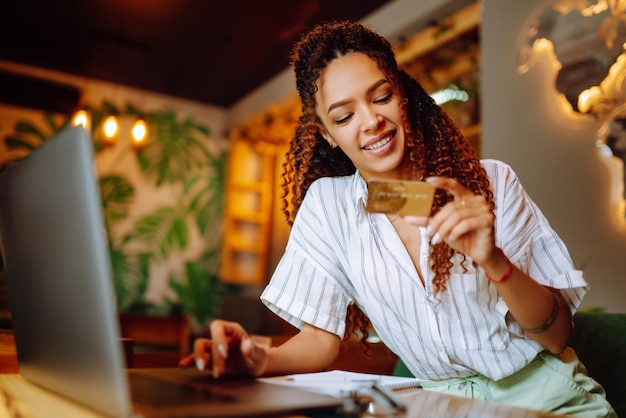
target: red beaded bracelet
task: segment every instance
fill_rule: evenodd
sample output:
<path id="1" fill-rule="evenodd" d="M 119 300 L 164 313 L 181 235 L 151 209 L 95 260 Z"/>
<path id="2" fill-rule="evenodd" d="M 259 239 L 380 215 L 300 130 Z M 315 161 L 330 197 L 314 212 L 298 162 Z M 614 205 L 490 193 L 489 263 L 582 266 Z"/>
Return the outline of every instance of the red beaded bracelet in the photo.
<path id="1" fill-rule="evenodd" d="M 496 280 L 491 278 L 485 273 L 488 279 L 493 282 L 495 283 L 499 283 L 503 282 L 507 279 L 509 278 L 512 273 L 513 269 L 513 264 L 507 256 L 508 267 L 507 271 L 498 279 Z M 502 253 L 503 254 L 502 250 L 498 250 Z"/>

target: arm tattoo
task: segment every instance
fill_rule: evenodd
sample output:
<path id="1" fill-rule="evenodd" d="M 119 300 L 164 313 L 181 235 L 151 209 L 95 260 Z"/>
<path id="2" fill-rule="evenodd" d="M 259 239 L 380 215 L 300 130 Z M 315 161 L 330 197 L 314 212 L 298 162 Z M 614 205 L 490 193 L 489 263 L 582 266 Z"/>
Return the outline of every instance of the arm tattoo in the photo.
<path id="1" fill-rule="evenodd" d="M 544 322 L 540 326 L 532 328 L 523 328 L 524 331 L 529 334 L 537 334 L 542 333 L 549 329 L 553 324 L 558 316 L 559 310 L 559 305 L 558 296 L 554 294 L 554 302 L 552 310 L 549 315 Z"/>

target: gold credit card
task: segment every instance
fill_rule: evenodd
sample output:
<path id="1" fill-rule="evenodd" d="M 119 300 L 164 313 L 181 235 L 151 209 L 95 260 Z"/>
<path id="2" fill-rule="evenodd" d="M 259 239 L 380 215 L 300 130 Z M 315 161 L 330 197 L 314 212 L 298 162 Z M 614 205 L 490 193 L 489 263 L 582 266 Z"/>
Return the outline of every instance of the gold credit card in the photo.
<path id="1" fill-rule="evenodd" d="M 421 181 L 399 180 L 372 180 L 368 182 L 368 190 L 367 211 L 372 212 L 380 212 L 382 213 L 415 216 L 429 216 L 434 197 L 435 187 L 428 183 Z"/>

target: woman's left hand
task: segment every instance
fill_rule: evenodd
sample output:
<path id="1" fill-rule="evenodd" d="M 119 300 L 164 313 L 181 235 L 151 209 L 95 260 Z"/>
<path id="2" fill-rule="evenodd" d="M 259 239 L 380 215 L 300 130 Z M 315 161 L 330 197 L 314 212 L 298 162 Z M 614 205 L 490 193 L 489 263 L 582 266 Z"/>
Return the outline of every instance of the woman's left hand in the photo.
<path id="1" fill-rule="evenodd" d="M 427 227 L 433 245 L 444 241 L 453 249 L 470 257 L 480 265 L 496 252 L 494 228 L 494 215 L 491 211 L 488 203 L 482 195 L 476 195 L 462 186 L 457 180 L 440 177 L 430 177 L 425 180 L 438 188 L 445 189 L 453 195 L 454 199 L 443 206 L 439 212 L 430 218 L 424 224 L 424 218 L 403 217 L 406 222 Z"/>

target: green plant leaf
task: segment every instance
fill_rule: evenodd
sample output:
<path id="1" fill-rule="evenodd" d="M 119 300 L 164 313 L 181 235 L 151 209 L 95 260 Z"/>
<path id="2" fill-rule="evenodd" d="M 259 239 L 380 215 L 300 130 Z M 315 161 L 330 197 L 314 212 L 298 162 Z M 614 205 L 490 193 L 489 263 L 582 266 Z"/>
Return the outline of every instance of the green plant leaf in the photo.
<path id="1" fill-rule="evenodd" d="M 240 291 L 239 287 L 226 284 L 220 280 L 216 273 L 218 266 L 218 252 L 213 250 L 205 252 L 199 260 L 186 263 L 183 277 L 170 276 L 169 285 L 177 297 L 176 304 L 180 305 L 182 311 L 194 320 L 199 325 L 206 324 L 218 314 L 223 297 L 230 294 L 234 294 Z"/>
<path id="2" fill-rule="evenodd" d="M 58 132 L 69 126 L 70 122 L 71 122 L 71 118 L 67 117 L 61 119 L 61 122 L 57 122 L 58 118 L 52 113 L 49 112 L 44 115 L 47 124 L 50 129 L 54 133 Z"/>
<path id="3" fill-rule="evenodd" d="M 5 144 L 8 150 L 15 150 L 24 149 L 31 152 L 40 146 L 40 144 L 33 144 L 29 141 L 25 140 L 24 138 L 12 136 L 6 136 L 5 139 Z"/>
<path id="4" fill-rule="evenodd" d="M 18 121 L 15 126 L 15 131 L 19 133 L 28 135 L 36 137 L 40 143 L 44 142 L 49 135 L 43 133 L 43 132 L 30 122 L 22 121 Z"/>
<path id="5" fill-rule="evenodd" d="M 201 167 L 205 164 L 209 154 L 205 144 L 209 131 L 207 127 L 197 124 L 189 118 L 179 121 L 172 110 L 166 109 L 161 112 L 147 114 L 147 118 L 154 141 L 149 142 L 147 146 L 137 155 L 139 165 L 143 173 L 149 177 L 155 177 L 157 185 L 181 181 L 189 175 L 190 170 Z M 204 135 L 203 141 L 197 140 L 196 135 Z"/>
<path id="6" fill-rule="evenodd" d="M 175 217 L 172 221 L 171 225 L 167 233 L 166 240 L 168 247 L 173 247 L 177 249 L 182 250 L 186 248 L 188 244 L 188 239 L 189 235 L 188 231 L 187 222 L 183 219 L 179 217 Z"/>
<path id="7" fill-rule="evenodd" d="M 194 218 L 199 231 L 203 235 L 209 230 L 213 230 L 214 226 L 222 221 L 223 210 L 224 206 L 226 169 L 227 154 L 223 152 L 217 155 L 210 155 L 207 160 L 208 166 L 208 172 L 204 179 L 204 184 L 196 189 L 189 188 L 191 193 L 188 202 L 187 210 Z"/>
<path id="8" fill-rule="evenodd" d="M 187 224 L 184 218 L 180 215 L 178 207 L 160 206 L 150 213 L 137 220 L 134 225 L 134 230 L 125 237 L 124 241 L 127 242 L 138 240 L 144 243 L 145 245 L 155 257 L 164 257 L 173 250 L 180 251 L 186 249 L 189 240 L 189 236 Z"/>
<path id="9" fill-rule="evenodd" d="M 99 179 L 102 202 L 107 223 L 116 221 L 125 218 L 128 214 L 129 207 L 133 200 L 135 195 L 135 190 L 133 185 L 125 178 L 119 175 L 105 175 Z"/>
<path id="10" fill-rule="evenodd" d="M 145 253 L 133 254 L 126 253 L 122 247 L 117 247 L 109 242 L 109 251 L 111 259 L 114 287 L 119 311 L 128 311 L 134 309 L 138 306 L 142 305 L 149 281 L 149 265 L 150 255 Z"/>

